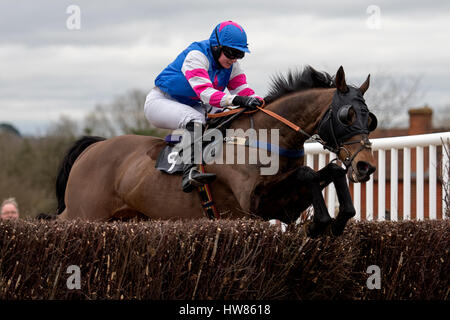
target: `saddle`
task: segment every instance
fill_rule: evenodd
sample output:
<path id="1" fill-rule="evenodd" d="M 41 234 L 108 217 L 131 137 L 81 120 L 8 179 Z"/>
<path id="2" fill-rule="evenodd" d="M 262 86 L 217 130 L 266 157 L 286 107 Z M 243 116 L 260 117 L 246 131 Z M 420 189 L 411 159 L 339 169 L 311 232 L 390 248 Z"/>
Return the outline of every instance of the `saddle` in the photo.
<path id="1" fill-rule="evenodd" d="M 175 130 L 164 138 L 166 145 L 161 151 L 158 156 L 155 166 L 156 169 L 169 174 L 182 174 L 183 168 L 182 158 L 180 154 L 181 149 L 176 146 L 181 142 L 183 133 L 182 130 Z M 231 122 L 230 119 L 234 115 L 207 119 L 206 129 L 217 129 L 221 131 L 223 136 L 225 136 L 225 132 Z M 204 162 L 214 157 L 215 144 L 222 144 L 222 141 L 208 141 L 202 145 L 203 158 Z"/>

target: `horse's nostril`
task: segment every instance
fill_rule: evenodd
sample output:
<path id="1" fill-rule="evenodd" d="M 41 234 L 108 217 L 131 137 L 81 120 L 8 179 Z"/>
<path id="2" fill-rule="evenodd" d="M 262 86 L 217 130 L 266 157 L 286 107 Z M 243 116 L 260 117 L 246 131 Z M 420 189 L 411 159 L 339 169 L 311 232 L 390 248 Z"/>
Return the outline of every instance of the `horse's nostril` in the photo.
<path id="1" fill-rule="evenodd" d="M 373 173 L 376 169 L 376 168 L 371 165 L 367 162 L 363 161 L 358 161 L 357 164 L 357 169 L 360 175 L 369 175 Z"/>
<path id="2" fill-rule="evenodd" d="M 369 165 L 368 163 L 363 161 L 359 161 L 357 164 L 357 169 L 359 173 L 367 173 L 369 169 Z"/>

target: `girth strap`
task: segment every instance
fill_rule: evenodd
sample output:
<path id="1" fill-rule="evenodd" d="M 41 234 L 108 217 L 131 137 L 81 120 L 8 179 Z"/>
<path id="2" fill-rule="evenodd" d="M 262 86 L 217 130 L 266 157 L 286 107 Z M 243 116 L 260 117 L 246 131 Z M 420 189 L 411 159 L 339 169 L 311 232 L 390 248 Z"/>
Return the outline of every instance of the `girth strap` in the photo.
<path id="1" fill-rule="evenodd" d="M 257 140 L 249 140 L 248 138 L 238 137 L 232 136 L 234 137 L 225 137 L 224 140 L 226 143 L 231 144 L 241 145 L 254 148 L 267 150 L 267 151 L 276 153 L 278 155 L 290 158 L 299 158 L 304 156 L 304 149 L 297 149 L 295 150 L 285 149 L 279 146 L 270 143 L 264 142 Z"/>
<path id="2" fill-rule="evenodd" d="M 198 187 L 198 191 L 200 198 L 202 208 L 206 217 L 210 219 L 220 219 L 220 215 L 217 210 L 213 201 L 212 196 L 209 185 L 205 183 L 205 185 Z M 202 165 L 199 165 L 200 170 L 202 173 L 206 173 L 203 163 Z"/>

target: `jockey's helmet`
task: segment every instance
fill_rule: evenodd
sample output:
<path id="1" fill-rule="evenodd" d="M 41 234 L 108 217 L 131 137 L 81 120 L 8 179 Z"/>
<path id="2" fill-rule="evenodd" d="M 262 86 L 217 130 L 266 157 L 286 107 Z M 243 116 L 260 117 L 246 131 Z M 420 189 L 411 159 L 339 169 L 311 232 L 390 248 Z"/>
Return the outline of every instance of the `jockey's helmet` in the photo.
<path id="1" fill-rule="evenodd" d="M 214 29 L 210 37 L 210 43 L 212 47 L 218 46 L 221 47 L 228 47 L 236 49 L 240 51 L 246 52 L 250 53 L 247 42 L 247 36 L 244 30 L 240 25 L 235 22 L 231 21 L 226 21 L 217 25 Z"/>

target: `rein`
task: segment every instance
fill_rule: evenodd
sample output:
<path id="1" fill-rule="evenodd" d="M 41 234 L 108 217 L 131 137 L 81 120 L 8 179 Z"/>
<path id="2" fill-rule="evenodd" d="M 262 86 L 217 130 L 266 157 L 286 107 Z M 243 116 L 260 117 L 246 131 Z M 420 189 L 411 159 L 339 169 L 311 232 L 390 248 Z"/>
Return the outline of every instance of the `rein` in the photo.
<path id="1" fill-rule="evenodd" d="M 311 136 L 299 127 L 287 119 L 279 115 L 272 111 L 264 109 L 266 105 L 264 99 L 262 107 L 256 106 L 257 110 L 248 111 L 244 111 L 243 113 L 245 114 L 252 114 L 258 112 L 259 110 L 276 119 L 288 126 L 295 131 L 303 134 L 310 138 L 311 138 Z M 207 114 L 208 119 L 209 118 L 218 118 L 227 116 L 238 113 L 242 113 L 243 109 L 242 107 L 228 111 L 214 114 Z"/>
<path id="2" fill-rule="evenodd" d="M 333 128 L 333 122 L 330 127 L 333 139 L 337 148 L 331 147 L 317 135 L 311 135 L 306 132 L 300 127 L 287 119 L 272 111 L 265 109 L 265 102 L 264 99 L 262 107 L 256 106 L 257 110 L 247 111 L 242 107 L 233 109 L 225 112 L 213 114 L 207 114 L 207 118 L 219 118 L 235 114 L 237 116 L 243 113 L 248 114 L 252 114 L 261 111 L 285 124 L 295 131 L 301 133 L 307 137 L 322 144 L 324 149 L 326 149 L 338 155 L 341 150 L 345 151 L 347 155 L 343 162 L 347 170 L 352 166 L 352 162 L 357 155 L 364 149 L 370 149 L 372 144 L 369 140 L 367 135 L 364 135 L 362 140 L 355 140 L 342 143 L 338 143 Z M 360 143 L 361 145 L 355 153 L 351 154 L 345 146 L 355 144 Z M 331 112 L 331 106 L 328 111 L 324 113 L 324 117 L 329 112 Z M 304 154 L 300 152 L 298 155 L 303 156 Z M 283 152 L 278 154 L 283 155 Z"/>
<path id="3" fill-rule="evenodd" d="M 243 113 L 250 115 L 259 111 L 261 111 L 285 124 L 295 131 L 303 134 L 310 138 L 312 137 L 299 127 L 287 119 L 279 115 L 274 112 L 264 109 L 266 105 L 264 99 L 261 107 L 256 106 L 257 110 L 245 111 L 246 109 L 241 107 L 233 109 L 229 111 L 213 114 L 208 113 L 207 116 L 209 118 L 218 118 L 234 115 L 219 125 L 219 127 L 230 121 L 238 116 Z M 232 137 L 230 138 L 226 137 L 225 140 L 226 143 L 240 144 L 245 146 L 250 147 L 267 150 L 271 152 L 274 152 L 282 156 L 290 158 L 299 158 L 304 156 L 304 149 L 296 150 L 288 150 L 272 144 L 268 143 L 263 143 L 257 140 L 253 141 L 236 137 Z"/>

